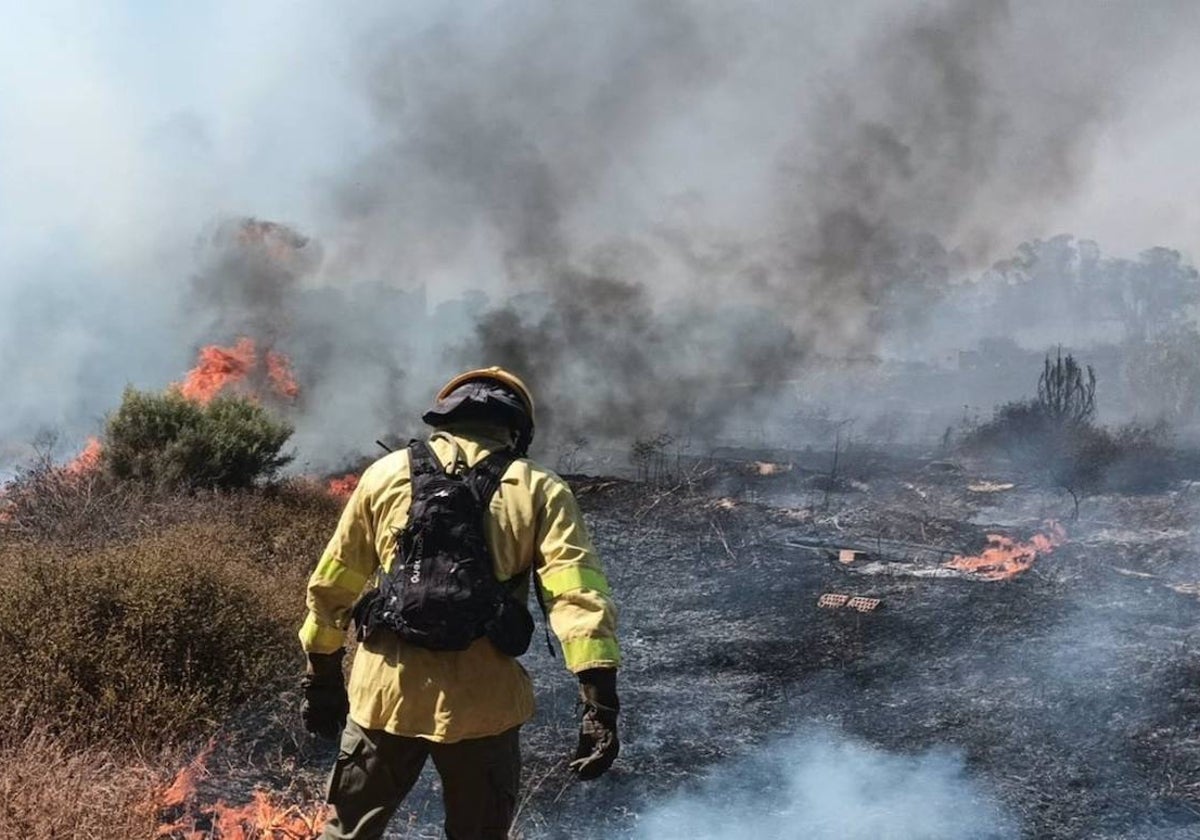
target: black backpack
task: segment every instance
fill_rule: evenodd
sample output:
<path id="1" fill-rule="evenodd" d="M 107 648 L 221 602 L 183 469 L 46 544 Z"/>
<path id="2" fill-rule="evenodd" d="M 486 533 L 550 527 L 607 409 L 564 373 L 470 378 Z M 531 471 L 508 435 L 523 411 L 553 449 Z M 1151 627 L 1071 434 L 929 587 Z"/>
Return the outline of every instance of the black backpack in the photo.
<path id="1" fill-rule="evenodd" d="M 528 578 L 528 571 L 502 584 L 495 578 L 493 558 L 485 539 L 484 522 L 490 500 L 516 455 L 508 449 L 494 452 L 468 470 L 447 474 L 425 441 L 412 441 L 408 446 L 413 495 L 407 523 L 397 535 L 395 555 L 389 571 L 380 571 L 380 585 L 364 595 L 354 607 L 353 616 L 360 642 L 382 628 L 396 633 L 403 641 L 432 650 L 463 650 L 485 634 L 502 652 L 515 657 L 527 651 L 534 627 L 528 609 L 512 595 Z"/>

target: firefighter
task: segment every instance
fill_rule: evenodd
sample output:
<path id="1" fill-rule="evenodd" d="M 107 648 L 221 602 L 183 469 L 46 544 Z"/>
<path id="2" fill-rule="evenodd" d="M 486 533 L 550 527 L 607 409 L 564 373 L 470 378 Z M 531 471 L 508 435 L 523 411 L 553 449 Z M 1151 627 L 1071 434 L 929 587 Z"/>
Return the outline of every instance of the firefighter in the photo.
<path id="1" fill-rule="evenodd" d="M 328 840 L 366 840 L 383 837 L 387 823 L 418 777 L 427 758 L 431 757 L 442 781 L 446 836 L 452 840 L 506 838 L 515 814 L 520 775 L 519 728 L 534 712 L 531 678 L 514 656 L 503 653 L 490 637 L 480 636 L 462 650 L 431 650 L 403 640 L 397 632 L 373 631 L 356 648 L 347 691 L 342 668 L 346 633 L 354 606 L 373 579 L 386 574 L 397 552 L 397 537 L 410 517 L 412 448 L 381 457 L 364 472 L 309 582 L 307 593 L 308 614 L 298 635 L 309 664 L 302 682 L 302 716 L 307 731 L 333 739 L 344 726 L 327 793 L 332 813 L 322 836 Z M 512 373 L 496 367 L 465 372 L 446 383 L 423 420 L 435 429 L 427 443 L 439 466 L 449 473 L 478 466 L 490 453 L 503 452 L 509 460 L 481 518 L 496 582 L 516 586 L 515 598 L 524 603 L 531 582 L 561 646 L 566 667 L 578 677 L 582 709 L 578 745 L 568 768 L 581 779 L 594 779 L 609 768 L 618 754 L 616 670 L 620 662 L 615 611 L 607 580 L 573 494 L 560 478 L 525 457 L 534 432 L 534 402 L 526 385 Z"/>

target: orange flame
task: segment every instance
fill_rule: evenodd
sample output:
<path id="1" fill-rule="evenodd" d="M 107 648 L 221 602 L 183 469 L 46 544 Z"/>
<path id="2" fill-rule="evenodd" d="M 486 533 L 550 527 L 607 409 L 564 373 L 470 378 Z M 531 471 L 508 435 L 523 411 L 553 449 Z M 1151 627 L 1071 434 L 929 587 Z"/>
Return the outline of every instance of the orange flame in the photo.
<path id="1" fill-rule="evenodd" d="M 222 347 L 211 345 L 201 348 L 196 366 L 187 375 L 179 390 L 184 397 L 206 405 L 226 387 L 243 381 L 254 366 L 256 352 L 254 343 L 251 339 L 242 337 L 231 347 Z"/>
<path id="2" fill-rule="evenodd" d="M 207 774 L 206 765 L 215 745 L 211 740 L 196 756 L 192 761 L 178 772 L 171 784 L 162 793 L 157 804 L 160 809 L 167 809 L 181 806 L 188 802 L 195 794 L 197 780 Z"/>
<path id="3" fill-rule="evenodd" d="M 357 474 L 350 473 L 338 478 L 330 479 L 327 485 L 327 492 L 332 496 L 338 499 L 344 500 L 348 499 L 358 485 L 360 478 Z"/>
<path id="4" fill-rule="evenodd" d="M 268 378 L 275 392 L 281 396 L 294 400 L 298 395 L 300 390 L 292 372 L 290 359 L 286 355 L 270 349 L 265 356 Z"/>
<path id="5" fill-rule="evenodd" d="M 247 386 L 253 377 L 261 382 L 264 372 L 259 366 L 258 351 L 254 340 L 242 336 L 230 347 L 208 345 L 199 350 L 197 363 L 178 387 L 182 396 L 205 405 L 227 388 Z M 294 377 L 290 360 L 285 354 L 269 349 L 265 354 L 263 363 L 266 381 L 275 395 L 291 401 L 298 396 L 300 389 Z M 252 385 L 249 392 L 254 395 Z"/>
<path id="6" fill-rule="evenodd" d="M 158 797 L 153 807 L 159 812 L 183 809 L 180 818 L 162 822 L 155 835 L 161 838 L 170 837 L 179 840 L 311 840 L 320 834 L 327 818 L 326 807 L 318 803 L 310 803 L 306 806 L 286 805 L 275 802 L 267 792 L 255 791 L 251 802 L 241 806 L 231 806 L 220 800 L 209 806 L 197 806 L 194 801 L 197 793 L 197 780 L 207 774 L 206 765 L 214 746 L 211 741 L 189 764 L 179 771 L 174 780 Z"/>
<path id="7" fill-rule="evenodd" d="M 981 554 L 973 556 L 956 556 L 946 564 L 947 567 L 976 575 L 986 580 L 1000 580 L 1009 579 L 1030 569 L 1038 555 L 1047 555 L 1066 541 L 1066 532 L 1062 525 L 1054 521 L 1045 522 L 1046 533 L 1033 535 L 1028 541 L 1019 542 L 997 534 L 988 535 L 988 546 Z"/>
<path id="8" fill-rule="evenodd" d="M 96 472 L 99 468 L 103 449 L 100 441 L 95 437 L 89 437 L 84 449 L 70 462 L 63 468 L 66 475 L 75 478 L 80 478 Z"/>

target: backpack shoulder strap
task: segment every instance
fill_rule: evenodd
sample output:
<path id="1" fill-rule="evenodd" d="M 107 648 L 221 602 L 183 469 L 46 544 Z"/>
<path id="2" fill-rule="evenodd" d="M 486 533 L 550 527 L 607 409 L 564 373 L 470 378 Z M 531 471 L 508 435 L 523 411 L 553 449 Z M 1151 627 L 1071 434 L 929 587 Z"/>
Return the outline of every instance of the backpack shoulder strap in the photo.
<path id="1" fill-rule="evenodd" d="M 498 488 L 507 469 L 519 457 L 512 449 L 505 448 L 491 453 L 471 468 L 470 478 L 475 492 L 485 508 Z M 528 581 L 534 590 L 539 607 L 544 617 L 543 626 L 547 647 L 553 659 L 556 655 L 550 639 L 548 610 L 541 589 L 540 583 L 535 577 L 532 565 L 508 581 L 506 588 L 511 592 Z"/>
<path id="2" fill-rule="evenodd" d="M 505 448 L 491 453 L 472 467 L 469 472 L 471 484 L 480 502 L 486 507 L 499 486 L 504 474 L 517 457 L 511 449 Z"/>
<path id="3" fill-rule="evenodd" d="M 410 473 L 412 477 L 434 474 L 444 471 L 440 463 L 426 441 L 413 439 L 407 446 L 410 460 Z"/>

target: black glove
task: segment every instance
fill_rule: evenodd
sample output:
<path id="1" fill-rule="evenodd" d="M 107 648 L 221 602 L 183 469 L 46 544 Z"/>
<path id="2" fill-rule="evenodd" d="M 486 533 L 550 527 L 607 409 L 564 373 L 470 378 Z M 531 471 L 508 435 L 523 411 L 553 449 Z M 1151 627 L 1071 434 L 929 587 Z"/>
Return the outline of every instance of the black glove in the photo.
<path id="1" fill-rule="evenodd" d="M 306 731 L 330 739 L 338 738 L 338 730 L 344 727 L 349 709 L 349 701 L 342 671 L 342 660 L 346 650 L 341 649 L 331 654 L 308 654 L 308 669 L 301 682 L 303 697 L 301 715 Z"/>
<path id="2" fill-rule="evenodd" d="M 583 671 L 577 675 L 580 683 L 580 696 L 584 709 L 581 721 L 578 747 L 569 766 L 582 780 L 595 779 L 608 770 L 618 756 L 619 744 L 617 729 L 617 718 L 619 710 L 619 701 L 616 688 L 616 670 L 596 668 Z"/>

